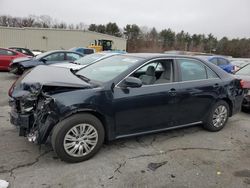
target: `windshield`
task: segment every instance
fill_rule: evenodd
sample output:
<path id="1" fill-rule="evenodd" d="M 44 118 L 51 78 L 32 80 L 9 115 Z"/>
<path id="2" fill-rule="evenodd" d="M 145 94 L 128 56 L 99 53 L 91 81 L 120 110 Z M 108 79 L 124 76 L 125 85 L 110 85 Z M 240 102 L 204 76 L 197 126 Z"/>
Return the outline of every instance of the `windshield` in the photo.
<path id="1" fill-rule="evenodd" d="M 45 52 L 40 54 L 36 56 L 35 55 L 35 59 L 39 59 L 44 57 L 52 53 L 51 52 L 50 50 L 49 52 Z"/>
<path id="2" fill-rule="evenodd" d="M 104 56 L 106 55 L 104 54 L 100 54 L 96 53 L 96 54 L 87 55 L 75 61 L 77 64 L 86 65 L 87 65 L 94 62 Z"/>
<path id="3" fill-rule="evenodd" d="M 247 65 L 238 71 L 237 70 L 236 75 L 246 75 L 250 76 L 250 64 Z"/>
<path id="4" fill-rule="evenodd" d="M 118 55 L 117 55 L 99 61 L 80 70 L 75 74 L 80 75 L 87 77 L 88 79 L 100 82 L 106 82 L 111 80 L 118 76 L 121 73 L 125 71 L 132 66 L 142 59 L 142 58 L 133 57 Z"/>

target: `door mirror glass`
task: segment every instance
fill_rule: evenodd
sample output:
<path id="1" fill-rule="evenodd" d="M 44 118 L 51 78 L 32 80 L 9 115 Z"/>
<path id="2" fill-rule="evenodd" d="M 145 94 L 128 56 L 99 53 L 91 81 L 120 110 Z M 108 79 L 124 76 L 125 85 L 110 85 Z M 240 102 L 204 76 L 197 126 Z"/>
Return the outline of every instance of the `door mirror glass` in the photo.
<path id="1" fill-rule="evenodd" d="M 139 78 L 133 77 L 129 77 L 125 79 L 122 85 L 123 85 L 123 87 L 138 88 L 142 86 L 142 82 Z"/>

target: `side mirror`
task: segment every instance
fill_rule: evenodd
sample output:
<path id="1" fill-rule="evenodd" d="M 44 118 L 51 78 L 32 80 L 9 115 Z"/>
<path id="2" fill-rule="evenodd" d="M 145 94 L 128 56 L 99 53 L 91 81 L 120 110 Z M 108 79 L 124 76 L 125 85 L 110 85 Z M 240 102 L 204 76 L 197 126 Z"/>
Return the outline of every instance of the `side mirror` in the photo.
<path id="1" fill-rule="evenodd" d="M 47 61 L 47 60 L 43 58 L 39 60 L 42 61 L 45 65 Z"/>
<path id="2" fill-rule="evenodd" d="M 135 77 L 130 77 L 126 78 L 123 82 L 123 87 L 138 88 L 142 86 L 142 81 L 139 79 Z"/>

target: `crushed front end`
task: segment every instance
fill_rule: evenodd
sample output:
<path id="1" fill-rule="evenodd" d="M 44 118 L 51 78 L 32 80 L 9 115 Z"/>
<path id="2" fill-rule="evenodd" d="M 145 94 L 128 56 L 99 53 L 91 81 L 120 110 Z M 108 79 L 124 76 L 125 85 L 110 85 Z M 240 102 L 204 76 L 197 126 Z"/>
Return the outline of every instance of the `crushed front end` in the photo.
<path id="1" fill-rule="evenodd" d="M 15 125 L 19 130 L 19 135 L 28 137 L 29 141 L 41 144 L 45 143 L 53 128 L 63 117 L 67 112 L 71 110 L 71 102 L 77 105 L 74 107 L 77 108 L 79 102 L 83 102 L 82 95 L 76 94 L 76 96 L 72 96 L 71 92 L 78 90 L 93 88 L 94 86 L 84 81 L 73 74 L 70 70 L 57 67 L 53 67 L 41 65 L 25 73 L 14 82 L 9 91 L 9 105 L 11 106 L 10 119 L 11 123 Z"/>
<path id="2" fill-rule="evenodd" d="M 14 125 L 19 129 L 19 136 L 23 136 L 27 137 L 29 141 L 41 144 L 45 143 L 51 128 L 51 124 L 55 125 L 58 121 L 55 115 L 56 108 L 55 106 L 54 99 L 48 95 L 43 92 L 40 84 L 36 83 L 31 85 L 19 85 L 20 88 L 16 88 L 14 92 L 10 92 L 9 104 L 11 107 L 10 118 L 10 122 Z"/>

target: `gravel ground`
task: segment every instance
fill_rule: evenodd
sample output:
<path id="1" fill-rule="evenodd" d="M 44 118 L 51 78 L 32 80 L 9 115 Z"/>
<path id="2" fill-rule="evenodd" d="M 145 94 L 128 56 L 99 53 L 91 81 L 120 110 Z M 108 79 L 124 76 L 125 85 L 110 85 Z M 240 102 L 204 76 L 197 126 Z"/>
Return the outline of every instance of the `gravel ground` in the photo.
<path id="1" fill-rule="evenodd" d="M 7 92 L 15 77 L 5 72 L 0 72 L 0 178 L 9 181 L 11 188 L 56 188 L 67 187 L 71 188 L 94 187 L 157 187 L 161 188 L 165 187 L 176 188 L 200 187 L 207 188 L 221 187 L 234 188 L 243 188 L 250 187 L 250 113 L 240 113 L 230 118 L 227 125 L 222 131 L 214 133 L 208 132 L 204 130 L 199 126 L 193 127 L 133 138 L 118 140 L 103 146 L 101 150 L 96 156 L 89 160 L 81 163 L 74 164 L 70 164 L 60 161 L 49 145 L 39 147 L 29 142 L 23 137 L 19 137 L 16 128 L 9 123 L 9 112 Z"/>

